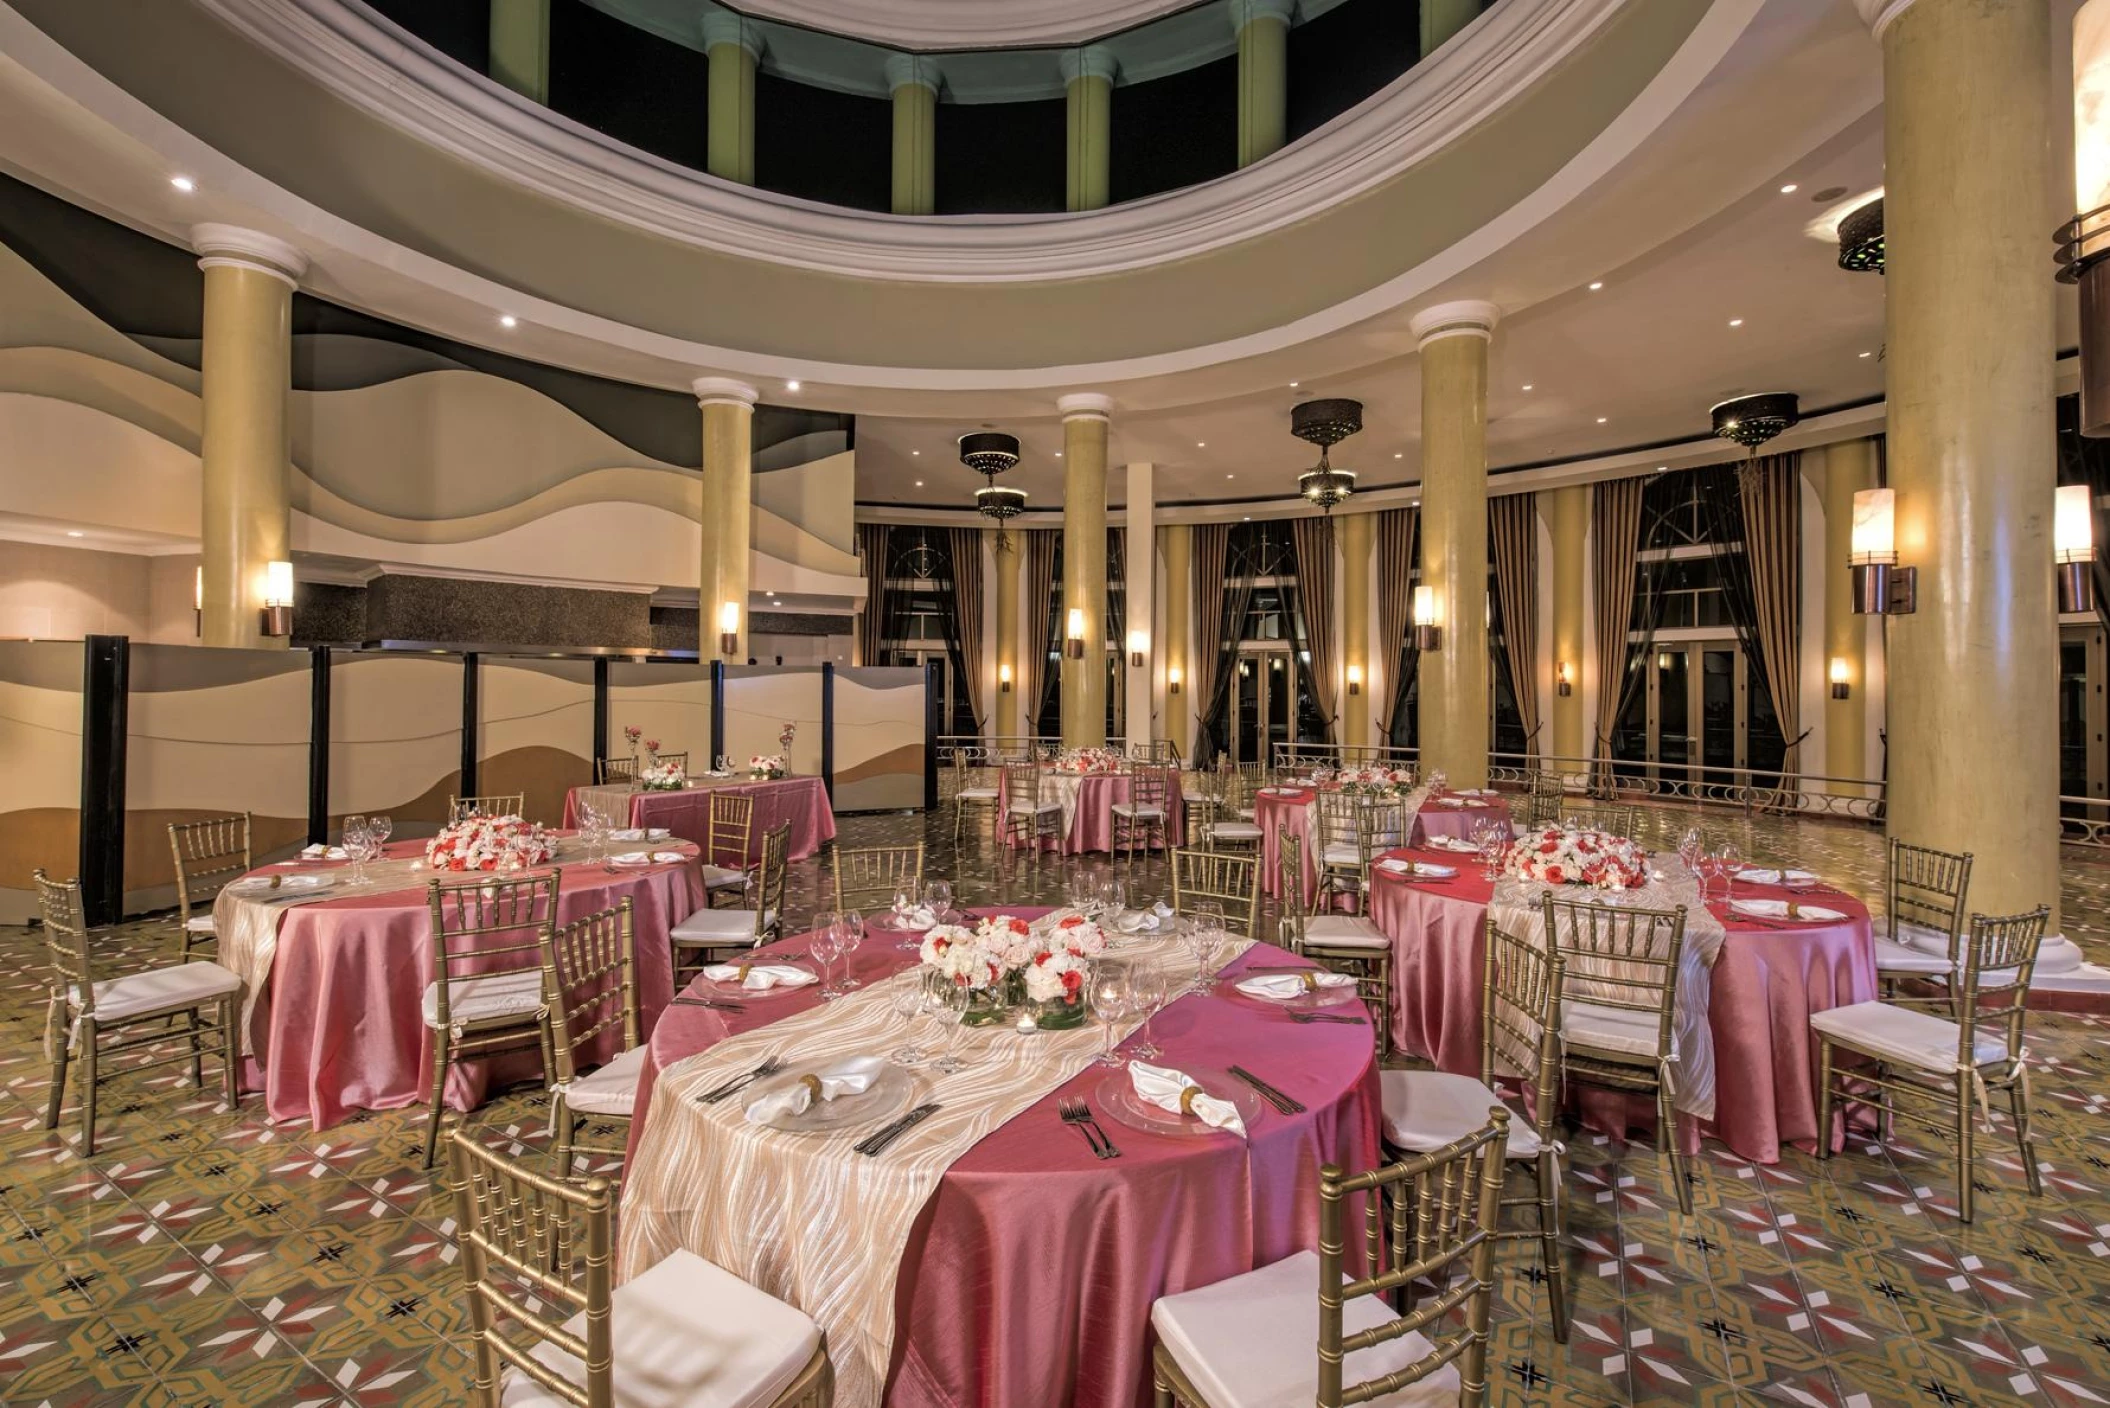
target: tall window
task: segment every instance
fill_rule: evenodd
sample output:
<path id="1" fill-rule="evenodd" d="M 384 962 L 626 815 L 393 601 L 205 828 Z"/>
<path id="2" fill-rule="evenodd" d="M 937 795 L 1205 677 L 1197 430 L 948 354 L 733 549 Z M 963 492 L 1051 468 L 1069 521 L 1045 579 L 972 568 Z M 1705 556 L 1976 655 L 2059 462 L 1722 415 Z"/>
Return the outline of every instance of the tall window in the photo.
<path id="1" fill-rule="evenodd" d="M 1218 699 L 1205 702 L 1208 750 L 1225 749 L 1237 761 L 1266 761 L 1274 743 L 1324 740 L 1327 721 L 1317 712 L 1309 684 L 1311 664 L 1306 622 L 1301 607 L 1291 532 L 1284 521 L 1239 524 L 1230 534 L 1225 566 L 1232 610 L 1243 599 L 1237 625 L 1226 640 L 1213 640 L 1215 623 L 1196 623 L 1205 647 L 1218 649 Z"/>
<path id="2" fill-rule="evenodd" d="M 1107 531 L 1107 609 L 1104 622 L 1106 635 L 1099 652 L 1107 675 L 1105 728 L 1109 739 L 1124 734 L 1126 672 L 1124 667 L 1126 604 L 1125 581 L 1125 529 L 1110 527 Z M 1043 674 L 1033 730 L 1040 735 L 1053 738 L 1061 734 L 1060 710 L 1062 657 L 1066 636 L 1066 613 L 1061 590 L 1064 569 L 1062 536 L 1057 536 L 1053 576 L 1057 588 L 1047 604 L 1049 652 Z"/>
<path id="3" fill-rule="evenodd" d="M 897 527 L 888 536 L 884 641 L 884 664 L 922 667 L 934 662 L 941 665 L 942 712 L 948 733 L 967 735 L 978 731 L 963 682 L 965 668 L 957 627 L 958 610 L 949 534 L 917 527 Z"/>

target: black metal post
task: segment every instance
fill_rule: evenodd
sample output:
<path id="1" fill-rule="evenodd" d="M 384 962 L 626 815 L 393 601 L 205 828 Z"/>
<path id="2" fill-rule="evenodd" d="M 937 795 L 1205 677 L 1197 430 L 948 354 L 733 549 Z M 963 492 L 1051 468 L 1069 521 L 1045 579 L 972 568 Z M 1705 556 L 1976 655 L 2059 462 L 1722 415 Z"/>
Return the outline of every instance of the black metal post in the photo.
<path id="1" fill-rule="evenodd" d="M 724 753 L 725 666 L 723 661 L 715 660 L 711 662 L 711 689 L 712 707 L 710 731 L 711 768 L 717 767 L 717 759 Z"/>
<path id="2" fill-rule="evenodd" d="M 129 639 L 123 636 L 90 635 L 83 642 L 84 663 L 81 744 L 80 832 L 78 866 L 85 922 L 98 926 L 116 923 L 123 917 L 128 709 Z"/>
<path id="3" fill-rule="evenodd" d="M 925 713 L 925 811 L 936 811 L 939 805 L 939 740 L 944 731 L 942 661 L 927 661 L 925 667 L 926 680 Z"/>
<path id="4" fill-rule="evenodd" d="M 834 798 L 833 794 L 835 749 L 834 727 L 835 681 L 835 668 L 832 662 L 824 662 L 822 668 L 821 723 L 821 777 L 832 808 Z"/>
<path id="5" fill-rule="evenodd" d="M 312 844 L 327 844 L 329 832 L 330 745 L 331 741 L 331 675 L 332 653 L 327 645 L 311 648 L 311 724 L 308 809 L 308 841 Z"/>
<path id="6" fill-rule="evenodd" d="M 463 672 L 463 701 L 461 754 L 457 795 L 465 797 L 477 795 L 480 709 L 479 694 L 479 655 L 469 651 L 462 656 Z"/>
<path id="7" fill-rule="evenodd" d="M 603 766 L 607 758 L 607 742 L 609 726 L 609 659 L 603 655 L 593 659 L 593 742 L 592 746 L 593 780 L 598 783 L 603 777 Z"/>

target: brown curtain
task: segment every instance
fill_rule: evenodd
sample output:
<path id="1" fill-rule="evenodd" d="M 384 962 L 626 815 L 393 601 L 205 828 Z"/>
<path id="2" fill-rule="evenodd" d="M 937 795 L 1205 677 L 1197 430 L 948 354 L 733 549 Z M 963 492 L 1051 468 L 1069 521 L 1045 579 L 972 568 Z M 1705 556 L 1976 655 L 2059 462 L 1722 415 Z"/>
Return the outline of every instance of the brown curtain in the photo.
<path id="1" fill-rule="evenodd" d="M 1201 729 L 1208 729 L 1222 657 L 1222 616 L 1227 588 L 1226 574 L 1231 527 L 1227 524 L 1200 524 L 1193 529 L 1194 623 L 1193 678 L 1189 681 Z M 1214 743 L 1205 755 L 1206 738 L 1198 736 L 1195 750 L 1197 763 L 1213 755 Z"/>
<path id="2" fill-rule="evenodd" d="M 1598 762 L 1594 775 L 1600 787 L 1610 786 L 1611 735 L 1619 717 L 1628 674 L 1628 629 L 1633 605 L 1645 479 L 1637 477 L 1613 481 L 1600 481 L 1592 486 L 1592 557 L 1596 671 L 1598 690 L 1593 756 Z"/>
<path id="3" fill-rule="evenodd" d="M 1329 742 L 1336 734 L 1336 670 L 1340 653 L 1333 635 L 1337 605 L 1334 563 L 1335 541 L 1331 517 L 1294 519 L 1290 525 L 1298 583 L 1298 597 L 1310 661 L 1305 671 L 1309 688 L 1318 713 L 1325 719 Z"/>
<path id="4" fill-rule="evenodd" d="M 1503 495 L 1489 500 L 1490 539 L 1506 656 L 1512 688 L 1529 752 L 1535 752 L 1540 725 L 1536 667 L 1538 568 L 1535 493 Z"/>
<path id="5" fill-rule="evenodd" d="M 983 664 L 983 580 L 981 550 L 983 530 L 976 528 L 953 528 L 948 530 L 956 604 L 957 628 L 965 695 L 978 730 L 985 718 L 981 705 L 980 692 Z"/>
<path id="6" fill-rule="evenodd" d="M 1025 552 L 1024 608 L 1026 617 L 1022 659 L 1018 662 L 1015 688 L 1020 691 L 1022 727 L 1029 736 L 1037 731 L 1047 658 L 1050 646 L 1050 615 L 1048 604 L 1055 589 L 1055 563 L 1060 529 L 1025 529 L 1016 535 L 1023 539 Z"/>
<path id="7" fill-rule="evenodd" d="M 857 524 L 857 542 L 865 563 L 868 592 L 862 615 L 862 662 L 868 666 L 879 665 L 885 635 L 887 599 L 885 584 L 890 525 L 877 523 Z M 715 621 L 704 619 L 701 627 L 706 633 L 715 630 Z"/>
<path id="8" fill-rule="evenodd" d="M 1800 724 L 1799 678 L 1801 637 L 1800 552 L 1800 452 L 1755 457 L 1740 473 L 1740 493 L 1756 633 L 1776 717 L 1787 745 L 1781 770 L 1788 775 L 1799 771 L 1799 746 L 1805 734 Z"/>
<path id="9" fill-rule="evenodd" d="M 1415 562 L 1415 541 L 1419 512 L 1416 506 L 1384 510 L 1377 515 L 1377 602 L 1380 636 L 1379 657 L 1387 666 L 1388 714 L 1380 723 L 1381 734 L 1389 740 L 1396 722 L 1390 715 L 1397 710 L 1418 665 L 1418 653 L 1407 637 Z"/>

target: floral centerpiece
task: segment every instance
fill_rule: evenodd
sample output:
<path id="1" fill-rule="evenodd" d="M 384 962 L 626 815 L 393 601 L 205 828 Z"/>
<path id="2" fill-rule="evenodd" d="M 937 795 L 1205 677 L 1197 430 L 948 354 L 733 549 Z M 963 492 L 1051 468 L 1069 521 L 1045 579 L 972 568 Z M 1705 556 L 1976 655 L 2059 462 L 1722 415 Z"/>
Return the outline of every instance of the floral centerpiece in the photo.
<path id="1" fill-rule="evenodd" d="M 757 779 L 779 779 L 787 774 L 787 764 L 785 755 L 778 755 L 754 755 L 749 758 L 748 769 L 751 776 Z"/>
<path id="2" fill-rule="evenodd" d="M 1504 868 L 1508 875 L 1552 885 L 1574 884 L 1615 891 L 1643 887 L 1650 877 L 1646 854 L 1633 840 L 1594 830 L 1567 830 L 1551 827 L 1522 837 L 1510 849 Z"/>
<path id="3" fill-rule="evenodd" d="M 1381 793 L 1410 790 L 1415 776 L 1410 769 L 1397 769 L 1380 766 L 1343 768 L 1334 775 L 1337 781 L 1345 791 L 1367 791 Z"/>
<path id="4" fill-rule="evenodd" d="M 1037 1007 L 1036 1024 L 1045 1030 L 1079 1026 L 1085 1017 L 1084 988 L 1091 960 L 1106 950 L 1104 930 L 1081 914 L 1069 912 L 1030 922 L 1015 915 L 1001 914 L 984 919 L 974 926 L 942 925 L 927 932 L 921 950 L 922 964 L 974 995 L 965 1021 L 984 1026 L 1001 1020 L 1006 1009 L 1032 1002 Z"/>
<path id="5" fill-rule="evenodd" d="M 473 817 L 450 824 L 427 842 L 425 862 L 435 870 L 460 872 L 523 868 L 547 863 L 555 853 L 551 836 L 540 824 L 528 822 L 516 814 L 493 817 Z"/>
<path id="6" fill-rule="evenodd" d="M 641 729 L 635 725 L 624 725 L 623 732 L 628 744 L 630 757 L 634 763 L 637 757 L 640 742 L 642 736 Z"/>
<path id="7" fill-rule="evenodd" d="M 1123 764 L 1122 755 L 1115 750 L 1100 748 L 1085 748 L 1066 751 L 1057 756 L 1052 765 L 1053 771 L 1078 775 L 1105 775 L 1119 772 Z"/>
<path id="8" fill-rule="evenodd" d="M 637 776 L 639 785 L 643 790 L 656 791 L 682 790 L 687 784 L 686 771 L 683 764 L 676 762 L 661 762 L 655 761 L 639 769 Z"/>

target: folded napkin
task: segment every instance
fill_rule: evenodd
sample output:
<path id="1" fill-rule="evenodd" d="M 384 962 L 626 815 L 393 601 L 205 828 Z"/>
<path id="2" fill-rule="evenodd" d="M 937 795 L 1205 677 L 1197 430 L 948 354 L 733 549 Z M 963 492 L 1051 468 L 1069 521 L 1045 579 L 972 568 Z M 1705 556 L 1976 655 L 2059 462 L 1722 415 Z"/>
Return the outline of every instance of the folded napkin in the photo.
<path id="1" fill-rule="evenodd" d="M 647 833 L 645 828 L 623 828 L 610 830 L 606 833 L 608 839 L 614 841 L 641 841 L 647 839 Z"/>
<path id="2" fill-rule="evenodd" d="M 1474 788 L 1455 789 L 1457 795 L 1463 797 L 1492 797 L 1498 795 L 1495 789 L 1487 788 L 1478 789 Z"/>
<path id="3" fill-rule="evenodd" d="M 325 846 L 318 844 L 310 844 L 299 853 L 304 860 L 343 860 L 348 859 L 348 853 L 343 846 Z"/>
<path id="4" fill-rule="evenodd" d="M 1737 878 L 1746 882 L 1756 884 L 1808 884 L 1816 882 L 1818 878 L 1814 873 L 1797 869 L 1752 868 L 1748 867 L 1737 872 Z"/>
<path id="5" fill-rule="evenodd" d="M 1439 805 L 1456 808 L 1463 808 L 1469 804 L 1463 796 L 1444 796 L 1437 799 Z"/>
<path id="6" fill-rule="evenodd" d="M 1210 1096 L 1189 1076 L 1177 1070 L 1130 1061 L 1130 1069 L 1133 1088 L 1138 1097 L 1157 1107 L 1194 1116 L 1210 1126 L 1245 1137 L 1246 1130 L 1238 1111 L 1230 1102 Z"/>
<path id="7" fill-rule="evenodd" d="M 817 1100 L 830 1100 L 866 1092 L 885 1069 L 885 1058 L 878 1056 L 857 1056 L 843 1059 L 819 1070 L 801 1076 L 781 1088 L 761 1095 L 747 1106 L 745 1113 L 748 1122 L 759 1123 L 804 1113 Z"/>
<path id="8" fill-rule="evenodd" d="M 1123 933 L 1132 934 L 1155 931 L 1162 921 L 1156 913 L 1148 911 L 1127 911 L 1115 923 L 1115 927 Z"/>
<path id="9" fill-rule="evenodd" d="M 1378 868 L 1400 875 L 1422 875 L 1434 878 L 1454 878 L 1458 873 L 1455 867 L 1432 863 L 1419 862 L 1401 858 L 1393 857 L 1378 861 Z"/>
<path id="10" fill-rule="evenodd" d="M 1845 917 L 1841 912 L 1824 907 L 1802 904 L 1793 900 L 1759 899 L 1738 899 L 1731 900 L 1731 910 L 1756 918 L 1785 919 L 1806 922 L 1827 922 Z"/>
<path id="11" fill-rule="evenodd" d="M 1470 841 L 1463 838 L 1448 836 L 1436 836 L 1428 839 L 1427 843 L 1428 847 L 1454 853 L 1475 855 L 1479 854 L 1479 848 Z"/>
<path id="12" fill-rule="evenodd" d="M 907 930 L 927 930 L 936 927 L 940 922 L 940 917 L 929 907 L 919 905 L 898 915 L 898 922 Z"/>
<path id="13" fill-rule="evenodd" d="M 1253 997 L 1284 1000 L 1292 999 L 1307 993 L 1352 986 L 1357 982 L 1354 977 L 1311 968 L 1301 972 L 1260 975 L 1241 980 L 1236 986 L 1239 991 Z"/>
<path id="14" fill-rule="evenodd" d="M 808 985 L 818 980 L 815 974 L 791 964 L 728 964 L 706 965 L 702 970 L 704 978 L 717 983 L 737 983 L 746 990 L 763 991 L 781 987 L 788 988 Z"/>

